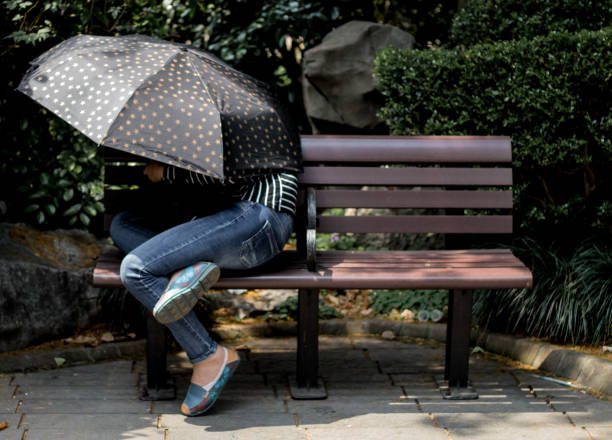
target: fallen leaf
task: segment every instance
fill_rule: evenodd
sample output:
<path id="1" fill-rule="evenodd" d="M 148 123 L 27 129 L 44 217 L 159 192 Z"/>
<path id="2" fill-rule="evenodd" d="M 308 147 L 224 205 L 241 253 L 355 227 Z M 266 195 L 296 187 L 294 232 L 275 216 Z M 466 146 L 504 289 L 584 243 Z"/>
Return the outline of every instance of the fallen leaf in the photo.
<path id="1" fill-rule="evenodd" d="M 61 357 L 54 357 L 54 359 L 56 363 L 57 366 L 60 367 L 66 362 L 66 359 Z"/>
<path id="2" fill-rule="evenodd" d="M 8 421 L 4 421 L 0 423 L 0 431 L 6 429 L 8 426 Z"/>
<path id="3" fill-rule="evenodd" d="M 114 341 L 115 338 L 114 337 L 110 332 L 106 332 L 101 335 L 100 339 L 105 342 L 110 342 Z"/>
<path id="4" fill-rule="evenodd" d="M 382 333 L 382 336 L 384 339 L 391 340 L 395 339 L 395 335 L 393 331 L 387 330 Z"/>

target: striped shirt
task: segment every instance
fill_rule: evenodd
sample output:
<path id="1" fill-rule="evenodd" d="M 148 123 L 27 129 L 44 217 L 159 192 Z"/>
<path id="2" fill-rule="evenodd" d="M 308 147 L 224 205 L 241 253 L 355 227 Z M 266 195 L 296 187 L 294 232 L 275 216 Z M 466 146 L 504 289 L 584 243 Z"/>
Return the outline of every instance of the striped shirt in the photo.
<path id="1" fill-rule="evenodd" d="M 294 215 L 296 210 L 298 183 L 297 175 L 289 173 L 272 173 L 263 175 L 238 178 L 229 178 L 223 181 L 196 172 L 174 167 L 166 166 L 163 175 L 163 180 L 171 184 L 175 183 L 202 186 L 224 193 L 237 200 L 244 200 L 258 203 L 280 212 L 284 212 Z"/>

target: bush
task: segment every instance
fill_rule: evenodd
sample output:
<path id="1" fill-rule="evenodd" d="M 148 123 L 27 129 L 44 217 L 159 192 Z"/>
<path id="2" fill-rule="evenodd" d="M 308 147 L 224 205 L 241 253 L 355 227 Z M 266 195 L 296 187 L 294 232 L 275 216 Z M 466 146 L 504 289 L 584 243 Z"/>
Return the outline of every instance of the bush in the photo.
<path id="1" fill-rule="evenodd" d="M 400 313 L 407 309 L 415 313 L 423 311 L 431 312 L 433 310 L 437 310 L 441 311 L 448 305 L 448 291 L 444 290 L 408 290 L 404 291 L 396 290 L 373 290 L 371 293 L 371 309 L 380 313 L 389 314 L 394 308 Z"/>
<path id="2" fill-rule="evenodd" d="M 533 290 L 519 289 L 477 293 L 474 308 L 475 319 L 481 325 L 496 331 L 520 332 L 530 336 L 545 336 L 564 343 L 583 344 L 596 344 L 609 343 L 612 337 L 612 281 L 609 276 L 612 271 L 612 247 L 609 243 L 605 245 L 596 244 L 591 241 L 582 242 L 571 254 L 539 245 L 533 239 L 522 239 L 514 249 L 516 255 L 532 269 L 535 281 Z"/>
<path id="3" fill-rule="evenodd" d="M 380 113 L 395 135 L 507 135 L 512 137 L 515 172 L 515 211 L 522 231 L 529 231 L 543 239 L 559 236 L 589 235 L 589 228 L 610 228 L 612 216 L 609 195 L 612 191 L 612 111 L 610 105 L 612 101 L 612 27 L 597 31 L 585 31 L 574 34 L 553 33 L 545 37 L 446 50 L 413 51 L 388 48 L 380 53 L 375 62 L 375 75 L 386 101 Z"/>
<path id="4" fill-rule="evenodd" d="M 612 24 L 612 0 L 470 0 L 467 5 L 455 15 L 450 31 L 449 42 L 451 46 L 464 45 L 468 46 L 481 43 L 487 43 L 505 40 L 532 39 L 537 36 L 545 36 L 553 31 L 576 32 L 582 30 L 597 30 Z"/>

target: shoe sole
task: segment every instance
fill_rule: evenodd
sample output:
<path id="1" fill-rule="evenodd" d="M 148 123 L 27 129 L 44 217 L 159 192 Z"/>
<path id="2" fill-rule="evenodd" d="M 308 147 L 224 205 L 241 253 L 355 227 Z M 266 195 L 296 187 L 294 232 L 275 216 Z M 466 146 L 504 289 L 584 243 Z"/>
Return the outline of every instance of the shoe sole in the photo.
<path id="1" fill-rule="evenodd" d="M 153 310 L 153 315 L 157 321 L 163 324 L 167 324 L 173 322 L 182 318 L 190 312 L 198 301 L 202 298 L 204 294 L 210 287 L 216 283 L 220 276 L 220 271 L 219 267 L 215 265 L 203 271 L 196 283 L 182 291 L 175 294 L 168 299 Z"/>

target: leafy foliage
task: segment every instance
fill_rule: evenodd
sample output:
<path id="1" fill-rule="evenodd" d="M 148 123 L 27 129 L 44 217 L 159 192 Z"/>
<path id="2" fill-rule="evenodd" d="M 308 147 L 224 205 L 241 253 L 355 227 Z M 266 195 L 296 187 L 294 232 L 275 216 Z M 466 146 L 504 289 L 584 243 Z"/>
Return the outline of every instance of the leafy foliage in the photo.
<path id="1" fill-rule="evenodd" d="M 609 242 L 603 245 L 597 244 L 590 240 L 582 243 L 572 253 L 562 253 L 557 249 L 541 246 L 532 239 L 521 239 L 515 247 L 514 252 L 532 269 L 534 276 L 534 286 L 533 290 L 517 289 L 477 293 L 474 308 L 475 319 L 483 326 L 498 331 L 520 332 L 532 336 L 545 336 L 564 343 L 583 344 L 594 344 L 609 343 L 612 337 L 612 282 L 610 278 L 612 271 L 612 246 Z"/>
<path id="2" fill-rule="evenodd" d="M 442 310 L 448 303 L 448 291 L 444 290 L 409 290 L 405 291 L 397 290 L 373 290 L 371 294 L 371 308 L 375 311 L 389 314 L 394 308 L 401 313 L 403 310 L 408 309 L 415 313 L 422 311 Z"/>
<path id="3" fill-rule="evenodd" d="M 464 47 L 448 50 L 409 51 L 389 48 L 380 53 L 375 64 L 375 74 L 386 100 L 381 115 L 395 134 L 402 135 L 506 135 L 512 137 L 515 174 L 515 206 L 521 229 L 536 234 L 542 241 L 566 233 L 589 235 L 589 228 L 609 228 L 612 215 L 608 196 L 612 190 L 611 172 L 612 168 L 612 112 L 609 104 L 612 100 L 611 76 L 612 66 L 612 27 L 596 31 L 584 31 L 573 34 L 554 32 L 545 37 Z"/>
<path id="4" fill-rule="evenodd" d="M 449 42 L 451 46 L 464 45 L 468 46 L 481 43 L 487 43 L 505 40 L 532 39 L 537 36 L 544 36 L 554 31 L 561 32 L 576 32 L 582 30 L 597 30 L 612 24 L 612 0 L 470 0 L 465 8 L 459 11 L 454 18 L 450 31 Z"/>
<path id="5" fill-rule="evenodd" d="M 273 310 L 265 314 L 265 318 L 268 319 L 280 320 L 287 319 L 298 320 L 298 296 L 287 298 L 284 302 L 280 304 Z M 325 304 L 320 300 L 319 303 L 319 319 L 329 319 L 342 317 L 343 315 L 333 307 Z"/>

